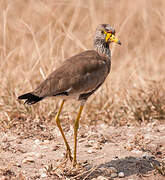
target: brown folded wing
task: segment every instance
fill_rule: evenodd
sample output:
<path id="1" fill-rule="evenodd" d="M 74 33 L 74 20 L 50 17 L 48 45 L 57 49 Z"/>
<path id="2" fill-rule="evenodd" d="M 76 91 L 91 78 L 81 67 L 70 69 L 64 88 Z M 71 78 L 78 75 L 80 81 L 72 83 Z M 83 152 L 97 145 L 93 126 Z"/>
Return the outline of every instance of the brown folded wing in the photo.
<path id="1" fill-rule="evenodd" d="M 39 97 L 43 97 L 63 95 L 70 96 L 78 96 L 82 94 L 94 91 L 97 87 L 103 83 L 109 72 L 110 65 L 108 64 L 107 63 L 106 58 L 99 55 L 96 51 L 92 50 L 90 51 L 86 51 L 70 58 L 63 63 L 60 68 L 59 68 L 50 74 L 47 79 L 40 84 L 34 91 L 33 94 Z"/>

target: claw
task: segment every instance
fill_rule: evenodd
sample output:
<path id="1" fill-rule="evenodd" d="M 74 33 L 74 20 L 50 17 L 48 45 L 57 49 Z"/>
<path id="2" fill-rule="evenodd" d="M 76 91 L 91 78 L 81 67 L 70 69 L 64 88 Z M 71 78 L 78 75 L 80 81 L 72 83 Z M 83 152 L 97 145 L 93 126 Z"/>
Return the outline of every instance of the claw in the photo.
<path id="1" fill-rule="evenodd" d="M 72 157 L 70 149 L 67 149 L 66 152 L 65 157 L 67 160 L 67 162 L 69 158 L 70 162 L 74 161 L 73 160 L 73 157 Z"/>

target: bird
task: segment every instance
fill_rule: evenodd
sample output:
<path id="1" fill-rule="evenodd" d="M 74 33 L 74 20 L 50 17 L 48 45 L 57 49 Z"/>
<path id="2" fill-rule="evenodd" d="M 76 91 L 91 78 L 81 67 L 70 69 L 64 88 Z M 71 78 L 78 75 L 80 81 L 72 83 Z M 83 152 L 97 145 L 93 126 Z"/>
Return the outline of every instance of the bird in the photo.
<path id="1" fill-rule="evenodd" d="M 87 100 L 104 82 L 110 71 L 111 67 L 111 54 L 110 45 L 113 41 L 121 46 L 121 42 L 115 35 L 115 29 L 109 24 L 99 24 L 96 29 L 94 37 L 94 48 L 91 50 L 87 50 L 71 57 L 67 59 L 62 63 L 60 67 L 56 69 L 35 89 L 31 92 L 21 95 L 17 98 L 20 100 L 25 100 L 24 104 L 32 105 L 48 97 L 58 97 L 62 99 L 59 109 L 55 117 L 55 120 L 64 141 L 66 148 L 66 158 L 70 160 L 74 168 L 77 164 L 77 137 L 79 125 L 80 118 L 85 104 Z M 72 158 L 71 149 L 63 131 L 60 121 L 59 117 L 61 113 L 64 104 L 68 99 L 73 99 L 77 100 L 80 104 L 79 110 L 76 118 L 74 122 L 74 147 L 73 156 Z"/>

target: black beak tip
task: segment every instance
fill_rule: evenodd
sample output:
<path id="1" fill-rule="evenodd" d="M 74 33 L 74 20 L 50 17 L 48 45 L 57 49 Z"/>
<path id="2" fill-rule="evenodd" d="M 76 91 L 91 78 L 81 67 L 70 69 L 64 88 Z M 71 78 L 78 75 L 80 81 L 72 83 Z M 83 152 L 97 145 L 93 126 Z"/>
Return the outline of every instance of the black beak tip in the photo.
<path id="1" fill-rule="evenodd" d="M 120 40 L 117 42 L 120 46 L 121 45 L 121 41 Z"/>

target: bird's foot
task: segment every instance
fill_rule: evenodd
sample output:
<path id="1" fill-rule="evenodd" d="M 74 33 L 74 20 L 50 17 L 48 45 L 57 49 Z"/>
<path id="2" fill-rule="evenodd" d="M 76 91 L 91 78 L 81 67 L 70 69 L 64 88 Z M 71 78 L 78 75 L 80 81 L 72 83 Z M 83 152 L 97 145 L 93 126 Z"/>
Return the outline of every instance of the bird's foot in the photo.
<path id="1" fill-rule="evenodd" d="M 65 175 L 70 177 L 77 176 L 79 174 L 80 174 L 85 171 L 84 167 L 80 164 L 76 162 L 77 163 L 74 163 L 72 162 L 71 166 L 67 167 L 65 167 L 64 172 Z"/>
<path id="2" fill-rule="evenodd" d="M 57 169 L 65 169 L 66 167 L 70 167 L 72 163 L 73 158 L 72 157 L 70 149 L 67 149 L 63 159 L 61 160 L 59 166 L 58 164 Z"/>
<path id="3" fill-rule="evenodd" d="M 56 173 L 64 174 L 66 176 L 76 176 L 80 173 L 84 171 L 85 171 L 85 169 L 83 165 L 84 164 L 77 163 L 77 161 L 72 157 L 71 152 L 70 150 L 66 150 L 66 152 L 63 159 L 61 160 L 59 165 L 54 169 L 56 169 Z"/>
<path id="4" fill-rule="evenodd" d="M 69 149 L 66 150 L 65 158 L 68 162 L 68 159 L 71 163 L 73 160 L 73 158 L 71 154 L 71 150 Z"/>

